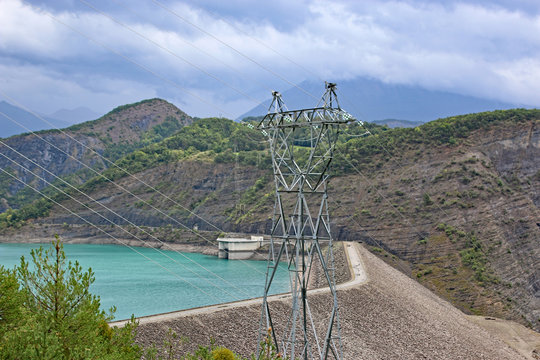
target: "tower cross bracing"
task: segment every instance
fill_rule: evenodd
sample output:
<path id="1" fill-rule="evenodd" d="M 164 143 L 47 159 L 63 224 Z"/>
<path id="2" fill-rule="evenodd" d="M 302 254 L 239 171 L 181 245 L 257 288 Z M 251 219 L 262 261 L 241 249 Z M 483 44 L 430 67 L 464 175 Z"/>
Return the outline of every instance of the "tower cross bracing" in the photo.
<path id="1" fill-rule="evenodd" d="M 317 107 L 297 110 L 288 110 L 279 93 L 274 91 L 268 114 L 262 119 L 258 127 L 269 140 L 275 187 L 275 199 L 268 262 L 268 267 L 262 307 L 260 337 L 265 335 L 268 328 L 279 353 L 291 359 L 342 359 L 337 295 L 335 286 L 331 228 L 328 206 L 328 196 L 327 189 L 329 177 L 328 171 L 331 163 L 340 128 L 353 120 L 351 115 L 340 108 L 335 91 L 335 84 L 326 83 L 326 90 Z M 287 321 L 282 324 L 273 323 L 279 310 L 274 310 L 268 299 L 274 276 L 280 263 L 285 263 L 289 272 L 292 297 Z M 325 285 L 329 288 L 331 308 L 326 319 L 315 318 L 310 309 L 307 290 L 310 285 L 310 277 L 315 266 L 320 267 Z"/>

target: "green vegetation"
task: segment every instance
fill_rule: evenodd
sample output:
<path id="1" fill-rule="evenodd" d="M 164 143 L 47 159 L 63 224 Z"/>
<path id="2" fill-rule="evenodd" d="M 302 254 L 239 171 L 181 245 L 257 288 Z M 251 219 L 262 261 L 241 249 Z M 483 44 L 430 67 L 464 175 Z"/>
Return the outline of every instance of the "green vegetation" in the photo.
<path id="1" fill-rule="evenodd" d="M 89 128 L 93 128 L 93 124 L 94 125 L 113 115 L 115 115 L 123 111 L 140 105 L 157 101 L 164 101 L 157 98 L 149 99 L 144 100 L 134 103 L 119 106 L 115 108 L 100 118 L 96 120 L 92 120 L 84 122 L 70 126 L 67 130 L 76 131 L 83 129 Z M 44 131 L 50 131 L 49 129 Z"/>
<path id="2" fill-rule="evenodd" d="M 133 343 L 136 325 L 133 319 L 123 328 L 110 328 L 106 322 L 112 319 L 113 309 L 107 314 L 99 309 L 100 303 L 99 298 L 89 293 L 89 287 L 94 281 L 94 275 L 91 269 L 84 272 L 78 263 L 66 263 L 63 246 L 58 238 L 48 250 L 41 248 L 31 251 L 32 267 L 23 257 L 19 266 L 12 270 L 7 270 L 0 266 L 0 354 L 1 359 L 87 359 L 91 358 L 110 359 L 139 359 L 142 354 L 141 348 Z"/>
<path id="3" fill-rule="evenodd" d="M 499 283 L 499 279 L 492 274 L 488 267 L 488 259 L 480 243 L 475 235 L 470 232 L 467 236 L 467 247 L 459 252 L 463 263 L 474 271 L 474 276 L 475 280 L 481 283 L 488 282 L 495 283 Z"/>
<path id="4" fill-rule="evenodd" d="M 369 123 L 362 125 L 354 123 L 345 128 L 340 136 L 335 158 L 333 160 L 333 171 L 336 175 L 356 172 L 355 168 L 362 170 L 380 167 L 393 156 L 399 156 L 407 147 L 423 149 L 423 146 L 437 146 L 458 144 L 475 130 L 492 126 L 524 123 L 540 117 L 540 110 L 530 110 L 516 109 L 458 116 L 434 121 L 415 128 L 397 128 L 393 129 Z M 134 151 L 130 145 L 112 144 L 107 156 L 113 157 L 126 153 L 128 154 L 116 161 L 117 165 L 131 173 L 137 172 L 168 163 L 191 158 L 219 163 L 235 163 L 269 169 L 271 162 L 265 137 L 257 130 L 224 118 L 197 119 L 192 125 L 183 127 L 173 135 Z M 0 217 L 0 229 L 10 226 L 20 226 L 21 222 L 34 216 L 44 216 L 51 205 L 40 199 L 41 203 L 32 204 L 20 210 L 13 211 Z M 113 166 L 104 171 L 102 176 L 95 176 L 81 186 L 81 191 L 91 191 L 109 180 L 117 180 L 127 175 L 125 171 Z M 168 118 L 163 124 L 152 129 L 141 141 L 142 145 L 158 140 L 177 130 L 180 125 L 175 118 Z M 24 204 L 35 197 L 29 189 L 21 192 L 17 204 Z M 461 173 L 463 183 L 468 183 L 479 174 L 465 168 Z M 443 198 L 441 203 L 449 206 L 454 204 L 468 209 L 472 204 L 453 200 L 445 203 Z M 426 192 L 423 196 L 423 203 L 426 208 L 435 202 Z M 476 163 L 478 159 L 467 159 L 462 166 Z M 396 190 L 395 195 L 404 198 L 404 191 Z M 301 157 L 308 153 L 300 148 L 297 155 Z M 51 188 L 44 190 L 52 196 L 56 193 Z M 367 128 L 372 135 L 362 138 Z M 114 113 L 126 108 L 121 106 L 110 113 Z M 76 179 L 70 179 L 71 183 L 76 183 Z M 138 105 L 132 104 L 126 107 Z"/>
<path id="5" fill-rule="evenodd" d="M 433 269 L 429 268 L 424 270 L 423 271 L 417 272 L 416 276 L 418 277 L 416 278 L 421 278 L 422 276 L 426 276 L 431 274 L 433 273 Z"/>
<path id="6" fill-rule="evenodd" d="M 255 183 L 255 184 L 246 191 L 244 193 L 240 201 L 245 204 L 250 204 L 257 200 L 259 197 L 259 191 L 263 189 L 268 182 L 270 180 L 266 177 L 260 177 Z"/>
<path id="7" fill-rule="evenodd" d="M 444 231 L 444 232 L 449 239 L 453 242 L 460 238 L 465 238 L 468 234 L 463 231 L 444 223 L 441 223 L 437 225 L 436 229 L 440 231 Z M 475 243 L 476 245 L 476 240 Z"/>
<path id="8" fill-rule="evenodd" d="M 186 115 L 178 111 L 177 113 L 178 117 L 172 116 L 168 116 L 162 123 L 151 128 L 147 131 L 140 134 L 140 140 L 129 139 L 113 142 L 110 132 L 114 130 L 116 126 L 112 125 L 107 128 L 105 132 L 102 131 L 98 133 L 93 130 L 98 123 L 107 120 L 115 120 L 118 113 L 127 109 L 138 106 L 145 103 L 149 103 L 163 100 L 155 99 L 141 101 L 137 103 L 125 105 L 117 108 L 97 120 L 93 120 L 71 126 L 65 130 L 72 132 L 78 132 L 84 135 L 99 138 L 105 146 L 102 156 L 112 161 L 115 161 L 141 148 L 160 141 L 172 135 L 184 126 L 180 119 Z M 11 208 L 17 209 L 32 202 L 41 196 L 29 187 L 18 189 L 13 193 L 13 184 L 20 186 L 20 184 L 8 174 L 2 173 L 0 176 L 0 199 L 4 198 Z M 90 179 L 95 176 L 95 172 L 83 166 L 81 169 L 70 174 L 62 177 L 62 179 L 73 185 L 78 185 Z M 41 189 L 47 196 L 52 196 L 58 191 L 49 186 Z M 100 160 L 91 165 L 93 169 L 98 172 L 103 170 L 104 165 Z M 64 189 L 67 187 L 61 180 L 50 180 L 55 186 Z M 21 175 L 9 167 L 4 169 L 15 176 Z M 45 130 L 38 133 L 59 133 L 59 130 Z M 32 185 L 35 186 L 42 183 L 36 179 L 32 181 Z M 38 174 L 43 172 L 36 168 Z"/>
<path id="9" fill-rule="evenodd" d="M 425 148 L 445 145 L 455 146 L 461 143 L 474 131 L 481 129 L 485 129 L 495 126 L 525 123 L 540 118 L 540 110 L 512 109 L 464 115 L 435 120 L 414 128 L 402 128 L 386 129 L 382 127 L 374 127 L 370 130 L 373 136 L 354 138 L 347 137 L 347 130 L 341 138 L 337 150 L 344 156 L 339 156 L 334 159 L 334 166 L 338 174 L 351 173 L 355 171 L 352 165 L 361 170 L 376 167 L 379 160 L 386 161 L 395 156 L 400 157 L 404 149 L 411 148 L 416 148 L 420 151 Z"/>
<path id="10" fill-rule="evenodd" d="M 183 338 L 177 339 L 177 335 L 170 330 L 160 349 L 155 346 L 145 350 L 134 342 L 138 323 L 132 318 L 123 328 L 111 327 L 106 323 L 113 318 L 114 308 L 107 313 L 100 309 L 100 299 L 88 291 L 95 278 L 91 269 L 84 271 L 78 263 L 66 262 L 62 241 L 57 237 L 50 248 L 31 250 L 31 264 L 22 257 L 20 265 L 11 270 L 0 266 L 0 359 L 70 359 L 115 359 L 119 360 L 140 359 L 152 360 L 163 359 L 179 359 L 178 352 L 187 339 Z M 199 346 L 197 350 L 180 357 L 185 360 L 244 360 L 229 349 L 212 344 L 207 347 Z M 256 359 L 273 360 L 283 358 L 276 351 L 270 336 L 261 343 L 260 356 Z M 249 358 L 255 360 L 255 354 Z"/>
<path id="11" fill-rule="evenodd" d="M 424 193 L 423 196 L 423 202 L 424 206 L 429 206 L 433 204 L 434 203 L 429 194 L 428 193 Z"/>
<path id="12" fill-rule="evenodd" d="M 44 215 L 47 213 L 36 209 L 43 206 L 43 202 L 40 203 L 42 196 L 30 187 L 26 186 L 20 190 L 15 195 L 11 195 L 8 193 L 4 194 L 5 196 L 0 195 L 0 198 L 5 198 L 8 202 L 9 206 L 14 209 L 24 209 L 23 212 L 28 214 L 21 216 L 26 219 L 34 217 L 32 216 L 27 216 L 30 213 L 36 213 Z M 63 177 L 62 180 L 57 179 L 50 181 L 54 187 L 50 185 L 40 190 L 45 195 L 52 198 L 60 199 L 58 190 L 53 187 L 65 190 L 70 187 L 64 182 L 74 186 L 78 186 L 81 178 L 90 178 L 88 169 L 83 169 L 76 173 Z M 9 176 L 17 185 L 19 182 Z M 2 222 L 0 213 L 0 228 L 2 228 Z M 31 186 L 36 187 L 37 183 Z M 33 202 L 37 202 L 34 205 Z"/>
<path id="13" fill-rule="evenodd" d="M 437 225 L 437 231 L 432 234 L 410 237 L 420 260 L 411 264 L 412 275 L 466 311 L 488 314 L 491 310 L 485 304 L 498 297 L 491 292 L 501 287 L 491 267 L 497 264 L 491 253 L 498 245 L 490 238 L 494 233 L 482 229 L 483 222 L 474 223 L 473 214 L 482 208 L 482 201 L 491 201 L 492 196 L 501 196 L 526 189 L 527 185 L 514 177 L 498 174 L 494 163 L 479 153 L 470 154 L 467 136 L 479 129 L 489 129 L 490 133 L 509 127 L 524 127 L 530 122 L 540 119 L 540 111 L 518 109 L 460 116 L 438 120 L 415 128 L 403 129 L 391 129 L 371 124 L 360 125 L 355 123 L 344 129 L 340 136 L 332 166 L 336 175 L 355 174 L 357 168 L 368 177 L 378 174 L 379 179 L 374 179 L 375 185 L 367 187 L 361 204 L 344 195 L 335 203 L 342 204 L 345 210 L 353 208 L 356 221 L 369 228 L 376 222 L 389 226 L 402 226 L 398 211 L 408 217 L 415 228 L 427 231 L 443 217 L 463 224 L 463 229 L 443 223 Z M 189 161 L 222 164 L 255 166 L 269 170 L 271 165 L 265 137 L 257 130 L 251 129 L 243 124 L 220 118 L 198 119 L 191 125 L 178 130 L 171 136 L 165 135 L 179 124 L 172 118 L 143 137 L 144 147 L 135 150 L 125 145 L 111 144 L 110 157 L 127 154 L 117 159 L 115 163 L 133 173 L 180 161 Z M 271 202 L 267 196 L 272 196 L 268 186 L 272 174 L 257 171 L 258 180 L 241 194 L 234 194 L 235 204 L 219 209 L 232 225 L 262 220 L 261 215 Z M 42 200 L 15 210 L 9 210 L 0 215 L 0 230 L 9 227 L 18 228 L 28 219 L 46 215 L 52 206 L 47 200 Z M 185 195 L 192 189 L 188 187 L 175 193 L 174 198 L 191 209 L 217 203 L 216 198 L 202 191 L 200 196 Z M 95 177 L 81 186 L 82 191 L 97 193 L 107 180 L 102 177 Z M 433 170 L 407 172 L 410 162 L 427 159 Z M 113 166 L 103 173 L 108 179 L 117 180 L 127 175 Z M 189 217 L 188 212 L 180 207 L 170 207 L 169 214 L 176 217 Z M 524 226 L 515 218 L 501 216 L 502 225 Z M 158 187 L 169 194 L 175 185 L 163 179 Z M 0 180 L 0 194 L 9 190 L 9 175 Z M 21 204 L 31 198 L 32 190 L 19 191 Z M 390 255 L 381 248 L 372 246 L 372 251 L 384 258 Z M 144 202 L 139 201 L 125 205 L 134 208 L 148 209 Z M 540 178 L 540 171 L 526 180 L 530 186 Z M 51 189 L 46 189 L 49 195 L 58 200 L 64 198 Z M 175 238 L 173 232 L 162 231 L 163 239 Z M 298 145 L 302 145 L 302 135 L 301 131 L 294 136 Z M 305 157 L 306 149 L 301 147 L 294 156 Z M 405 164 L 395 179 L 393 171 L 401 166 L 397 163 Z M 210 356 L 214 348 L 210 347 L 200 351 Z M 523 241 L 530 241 L 530 233 L 524 230 Z M 361 186 L 349 185 L 352 191 L 361 190 Z M 363 137 L 367 127 L 373 135 Z M 461 212 L 469 217 L 453 217 Z M 344 186 L 340 191 L 344 193 L 350 190 Z M 473 136 L 483 135 L 483 130 Z M 499 316 L 505 316 L 503 308 Z M 440 212 L 449 212 L 447 217 Z"/>
<path id="14" fill-rule="evenodd" d="M 2 169 L 8 173 L 7 175 L 5 172 L 0 172 L 0 198 L 5 198 L 9 197 L 9 192 L 10 188 L 14 182 L 18 182 L 10 175 L 15 175 L 14 171 L 9 167 Z"/>
<path id="15" fill-rule="evenodd" d="M 441 223 L 435 228 L 439 231 L 443 231 L 451 242 L 455 243 L 459 240 L 464 241 L 463 248 L 459 252 L 460 257 L 463 264 L 471 269 L 474 273 L 474 280 L 475 280 L 482 285 L 486 282 L 497 283 L 499 282 L 498 278 L 493 275 L 488 263 L 488 259 L 482 245 L 475 234 L 472 232 L 467 233 L 447 224 Z"/>
<path id="16" fill-rule="evenodd" d="M 152 144 L 131 153 L 116 162 L 117 167 L 111 167 L 103 172 L 103 176 L 97 176 L 87 182 L 82 189 L 86 191 L 91 190 L 100 184 L 107 181 L 104 177 L 115 180 L 128 175 L 121 168 L 131 173 L 149 169 L 162 164 L 189 158 L 201 153 L 206 153 L 217 162 L 233 162 L 237 161 L 241 164 L 266 166 L 270 162 L 265 150 L 265 142 L 262 134 L 241 124 L 222 118 L 199 119 L 191 125 L 183 127 L 175 134 L 158 143 Z"/>
<path id="17" fill-rule="evenodd" d="M 0 230 L 10 227 L 20 228 L 24 224 L 26 220 L 34 218 L 42 217 L 47 215 L 49 210 L 53 206 L 52 202 L 44 198 L 37 200 L 30 204 L 25 206 L 18 210 L 8 209 L 4 212 L 0 214 Z M 63 197 L 60 193 L 55 197 L 59 200 Z"/>
<path id="18" fill-rule="evenodd" d="M 168 116 L 162 123 L 153 127 L 148 131 L 142 134 L 141 140 L 133 143 L 123 142 L 114 143 L 106 139 L 102 139 L 107 145 L 107 147 L 103 154 L 103 156 L 113 161 L 121 158 L 139 149 L 161 141 L 175 133 L 183 127 L 182 123 L 176 117 Z"/>

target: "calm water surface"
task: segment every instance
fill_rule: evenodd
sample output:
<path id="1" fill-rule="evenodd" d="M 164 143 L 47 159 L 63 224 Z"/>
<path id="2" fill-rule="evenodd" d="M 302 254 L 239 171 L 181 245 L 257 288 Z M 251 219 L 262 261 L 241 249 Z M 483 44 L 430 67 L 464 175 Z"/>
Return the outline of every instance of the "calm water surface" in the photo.
<path id="1" fill-rule="evenodd" d="M 171 271 L 171 273 L 125 246 L 110 245 L 65 244 L 64 248 L 67 260 L 78 261 L 85 270 L 91 266 L 96 279 L 90 290 L 94 294 L 100 296 L 102 308 L 107 310 L 114 304 L 117 308 L 115 319 L 127 319 L 133 314 L 137 317 L 141 316 L 262 296 L 263 292 L 266 268 L 266 261 L 243 261 L 220 259 L 216 257 L 192 253 L 178 253 L 171 251 L 162 251 L 166 256 L 148 248 L 135 249 Z M 39 247 L 39 244 L 0 244 L 0 264 L 10 268 L 20 263 L 20 257 L 25 256 L 26 261 L 31 261 L 30 250 Z M 278 271 L 273 283 L 274 293 L 287 292 L 289 288 L 287 271 Z M 226 280 L 229 284 L 209 273 L 205 268 Z M 49 248 L 50 244 L 43 244 L 43 248 Z"/>

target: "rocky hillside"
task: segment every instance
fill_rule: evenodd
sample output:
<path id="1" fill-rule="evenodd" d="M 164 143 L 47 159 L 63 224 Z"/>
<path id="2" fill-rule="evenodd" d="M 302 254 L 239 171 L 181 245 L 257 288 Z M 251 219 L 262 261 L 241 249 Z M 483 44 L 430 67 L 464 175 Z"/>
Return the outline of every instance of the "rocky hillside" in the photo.
<path id="1" fill-rule="evenodd" d="M 375 163 L 367 164 L 357 161 L 357 174 L 336 178 L 333 184 L 335 195 L 334 221 L 341 226 L 336 229 L 338 238 L 360 237 L 389 262 L 399 266 L 422 283 L 467 312 L 505 317 L 520 321 L 540 330 L 540 229 L 536 224 L 540 218 L 538 191 L 540 187 L 540 117 L 538 113 L 522 113 L 504 112 L 507 120 L 498 122 L 492 113 L 462 119 L 469 122 L 479 122 L 491 118 L 488 126 L 472 130 L 462 138 L 449 138 L 450 144 L 425 141 L 418 143 L 405 140 L 387 145 L 388 151 L 375 156 Z M 363 147 L 348 144 L 358 151 Z"/>
<path id="2" fill-rule="evenodd" d="M 335 176 L 331 183 L 330 203 L 335 237 L 340 240 L 357 240 L 365 242 L 374 253 L 468 313 L 490 315 L 517 320 L 540 331 L 540 228 L 536 225 L 539 220 L 540 158 L 540 110 L 508 110 L 462 116 L 438 120 L 415 128 L 390 129 L 371 125 L 371 137 L 357 137 L 366 130 L 356 123 L 343 134 L 334 159 Z M 80 188 L 89 196 L 71 192 L 76 201 L 59 195 L 58 199 L 67 208 L 118 237 L 161 238 L 166 241 L 184 242 L 201 241 L 201 231 L 233 231 L 269 233 L 273 203 L 273 185 L 264 140 L 258 132 L 224 119 L 203 119 L 183 128 L 175 135 L 161 142 L 141 149 L 119 160 L 118 164 L 136 174 L 136 179 L 111 168 L 103 173 L 116 184 L 96 177 Z M 32 220 L 33 209 L 0 216 L 3 239 L 46 236 L 56 231 L 66 238 L 80 238 L 91 233 L 95 240 L 106 237 L 69 212 L 57 206 L 42 204 L 49 211 L 41 211 L 42 216 Z M 198 233 L 187 236 L 192 227 L 198 228 Z M 138 179 L 142 179 L 154 188 L 143 185 Z M 145 226 L 142 230 L 134 228 L 133 224 Z M 204 235 L 213 240 L 214 233 Z"/>
<path id="3" fill-rule="evenodd" d="M 108 159 L 114 160 L 136 149 L 160 140 L 171 135 L 180 128 L 191 123 L 192 119 L 173 105 L 159 98 L 119 107 L 98 119 L 75 125 L 62 130 L 50 130 L 15 136 L 3 140 L 0 149 L 0 167 L 24 182 L 41 189 L 48 185 L 47 181 L 54 181 L 54 175 L 60 176 L 74 183 L 81 183 L 96 175 L 85 166 L 99 170 L 107 168 L 110 164 L 98 157 L 98 153 Z M 3 172 L 0 176 L 0 212 L 9 207 L 17 208 L 35 198 L 33 190 L 24 190 L 24 185 Z M 42 176 L 45 180 L 37 179 Z"/>

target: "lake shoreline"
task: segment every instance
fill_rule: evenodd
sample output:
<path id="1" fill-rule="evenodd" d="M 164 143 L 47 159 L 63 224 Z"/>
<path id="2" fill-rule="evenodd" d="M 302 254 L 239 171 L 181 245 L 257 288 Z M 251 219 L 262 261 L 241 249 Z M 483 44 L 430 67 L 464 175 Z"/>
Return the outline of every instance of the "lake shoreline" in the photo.
<path id="1" fill-rule="evenodd" d="M 60 237 L 64 244 L 79 244 L 102 245 L 114 245 L 132 247 L 139 247 L 154 248 L 162 250 L 178 251 L 188 253 L 197 253 L 205 255 L 218 256 L 218 250 L 217 245 L 215 246 L 198 244 L 176 243 L 151 241 L 143 241 L 132 239 L 118 239 L 121 241 L 116 241 L 112 239 L 108 238 L 69 237 L 69 238 Z M 19 237 L 14 237 L 10 239 L 6 239 L 5 237 L 0 237 L 0 243 L 21 244 L 42 244 L 46 245 L 51 243 L 55 238 L 53 237 L 41 237 L 37 238 L 31 237 L 26 237 L 23 239 Z"/>
<path id="2" fill-rule="evenodd" d="M 147 244 L 142 248 L 140 242 L 131 242 L 130 248 L 106 241 L 97 242 L 86 239 L 71 239 L 65 243 L 66 264 L 78 262 L 83 270 L 92 269 L 95 279 L 90 292 L 100 297 L 102 309 L 106 310 L 113 306 L 117 306 L 116 319 L 127 319 L 134 313 L 137 317 L 233 301 L 260 296 L 264 286 L 266 263 L 258 261 L 251 261 L 247 264 L 241 261 L 228 261 L 202 252 L 215 253 L 210 247 L 194 246 L 172 246 L 168 249 L 160 244 Z M 0 264 L 8 269 L 19 265 L 22 255 L 32 264 L 30 251 L 41 246 L 47 251 L 53 249 L 47 238 L 35 238 L 18 241 L 10 237 L 9 242 L 0 242 Z M 288 277 L 280 276 L 279 287 L 289 285 Z M 150 245 L 159 245 L 162 249 L 152 249 Z M 175 252 L 170 249 L 177 249 L 182 251 Z"/>

